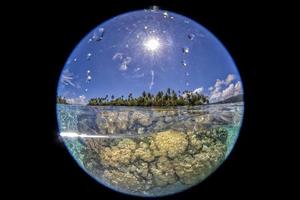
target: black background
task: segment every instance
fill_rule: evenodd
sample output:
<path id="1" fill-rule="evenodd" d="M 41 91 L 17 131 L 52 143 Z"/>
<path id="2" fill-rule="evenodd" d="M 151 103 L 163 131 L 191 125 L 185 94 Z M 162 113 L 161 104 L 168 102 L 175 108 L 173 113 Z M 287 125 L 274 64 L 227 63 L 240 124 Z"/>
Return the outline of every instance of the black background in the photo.
<path id="1" fill-rule="evenodd" d="M 267 104 L 260 99 L 265 98 L 271 93 L 273 86 L 268 79 L 277 71 L 276 66 L 270 64 L 268 59 L 277 55 L 269 53 L 279 32 L 274 25 L 283 24 L 282 19 L 276 15 L 286 11 L 281 5 L 265 4 L 258 2 L 244 3 L 222 3 L 215 1 L 206 2 L 196 1 L 144 1 L 114 0 L 100 1 L 89 1 L 65 2 L 56 3 L 52 1 L 35 3 L 17 3 L 13 6 L 16 12 L 7 15 L 8 23 L 15 35 L 12 39 L 18 43 L 13 47 L 17 54 L 11 61 L 15 66 L 17 82 L 11 84 L 15 89 L 9 91 L 18 97 L 14 102 L 18 105 L 21 99 L 28 109 L 21 114 L 19 124 L 13 124 L 15 130 L 19 128 L 23 131 L 13 131 L 18 136 L 14 139 L 23 144 L 9 151 L 14 155 L 11 160 L 18 162 L 7 166 L 14 171 L 15 178 L 10 177 L 10 184 L 13 188 L 17 188 L 21 195 L 26 195 L 43 197 L 75 197 L 105 199 L 129 199 L 138 198 L 115 192 L 100 185 L 81 170 L 57 136 L 57 129 L 55 107 L 57 82 L 64 64 L 72 50 L 86 34 L 96 26 L 109 18 L 128 11 L 147 8 L 151 5 L 157 5 L 162 9 L 173 11 L 191 18 L 200 23 L 218 37 L 232 55 L 240 72 L 244 87 L 245 97 L 245 115 L 239 138 L 233 151 L 220 168 L 202 183 L 184 192 L 171 196 L 164 197 L 164 199 L 228 198 L 239 199 L 276 195 L 282 190 L 277 187 L 282 175 L 275 167 L 279 161 L 274 158 L 274 143 L 269 140 L 270 136 L 275 137 L 276 133 L 268 128 L 268 119 L 272 112 L 272 102 Z M 281 154 L 276 150 L 276 158 Z"/>

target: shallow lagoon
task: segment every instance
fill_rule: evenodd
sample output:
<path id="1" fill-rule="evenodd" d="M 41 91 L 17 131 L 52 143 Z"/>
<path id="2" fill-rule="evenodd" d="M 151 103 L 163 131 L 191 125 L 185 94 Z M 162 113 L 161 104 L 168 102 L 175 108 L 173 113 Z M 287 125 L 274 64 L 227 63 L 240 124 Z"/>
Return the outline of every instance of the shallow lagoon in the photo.
<path id="1" fill-rule="evenodd" d="M 179 192 L 199 183 L 212 173 L 226 158 L 232 150 L 238 136 L 243 114 L 244 103 L 232 103 L 230 104 L 216 104 L 187 107 L 153 107 L 91 106 L 57 105 L 58 120 L 60 132 L 68 150 L 81 167 L 91 176 L 104 185 L 120 192 L 141 196 L 161 196 Z"/>

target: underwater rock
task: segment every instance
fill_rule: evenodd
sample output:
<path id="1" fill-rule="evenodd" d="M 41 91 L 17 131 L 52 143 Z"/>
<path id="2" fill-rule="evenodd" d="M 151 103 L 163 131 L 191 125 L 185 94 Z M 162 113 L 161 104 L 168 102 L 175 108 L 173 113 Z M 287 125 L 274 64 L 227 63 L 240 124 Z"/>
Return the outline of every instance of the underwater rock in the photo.
<path id="1" fill-rule="evenodd" d="M 145 132 L 145 128 L 141 127 L 137 129 L 137 133 L 139 134 L 143 134 Z"/>
<path id="2" fill-rule="evenodd" d="M 122 112 L 118 113 L 111 111 L 103 111 L 103 112 L 98 114 L 96 119 L 96 123 L 98 126 L 100 130 L 104 131 L 104 134 L 110 134 L 126 132 L 128 128 L 128 117 L 129 113 L 127 112 Z"/>
<path id="3" fill-rule="evenodd" d="M 137 111 L 135 112 L 131 115 L 131 119 L 134 123 L 134 121 L 137 122 L 143 126 L 148 126 L 152 124 L 152 118 L 150 118 L 150 114 L 149 113 L 139 112 L 141 111 Z"/>
<path id="4" fill-rule="evenodd" d="M 174 120 L 175 119 L 170 116 L 166 116 L 164 119 L 165 122 L 168 123 Z"/>
<path id="5" fill-rule="evenodd" d="M 154 122 L 156 123 L 152 126 L 152 131 L 156 132 L 162 130 L 166 127 L 166 125 L 163 120 L 163 118 L 159 118 L 158 121 Z"/>
<path id="6" fill-rule="evenodd" d="M 108 111 L 104 111 L 102 112 L 97 114 L 96 123 L 98 126 L 100 130 L 105 131 L 104 134 L 112 134 L 116 132 L 116 125 L 115 127 L 114 123 L 117 117 L 118 116 L 116 112 Z"/>
<path id="7" fill-rule="evenodd" d="M 118 131 L 122 132 L 127 130 L 128 126 L 128 117 L 129 113 L 125 111 L 126 112 L 121 112 L 119 113 L 117 119 L 116 117 L 115 126 L 117 127 Z"/>

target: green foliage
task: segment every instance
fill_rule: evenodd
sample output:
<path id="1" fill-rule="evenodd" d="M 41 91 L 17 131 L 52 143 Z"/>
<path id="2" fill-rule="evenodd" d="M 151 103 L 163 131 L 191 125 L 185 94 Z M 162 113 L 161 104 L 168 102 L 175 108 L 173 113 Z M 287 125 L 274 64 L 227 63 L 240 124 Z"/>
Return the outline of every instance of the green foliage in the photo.
<path id="1" fill-rule="evenodd" d="M 201 94 L 190 92 L 192 91 L 185 91 L 181 93 L 179 90 L 179 94 L 169 88 L 168 88 L 166 92 L 160 91 L 155 95 L 147 92 L 143 91 L 141 96 L 134 98 L 132 94 L 133 93 L 129 93 L 126 100 L 123 96 L 116 98 L 113 94 L 110 99 L 110 101 L 107 94 L 104 98 L 98 97 L 100 98 L 94 98 L 90 99 L 88 105 L 99 106 L 193 106 L 197 105 L 208 104 L 209 102 L 207 97 Z"/>
<path id="2" fill-rule="evenodd" d="M 57 104 L 68 104 L 65 98 L 60 96 L 57 96 L 56 100 Z"/>

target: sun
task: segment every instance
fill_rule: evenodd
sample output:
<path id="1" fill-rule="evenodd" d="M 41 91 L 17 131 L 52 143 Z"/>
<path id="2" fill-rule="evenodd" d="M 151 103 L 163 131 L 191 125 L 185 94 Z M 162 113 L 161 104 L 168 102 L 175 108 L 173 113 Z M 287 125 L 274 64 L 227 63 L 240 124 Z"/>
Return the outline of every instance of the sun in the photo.
<path id="1" fill-rule="evenodd" d="M 151 52 L 157 51 L 160 47 L 161 44 L 160 43 L 158 38 L 148 38 L 150 39 L 146 39 L 144 43 L 144 48 L 145 46 L 146 50 L 153 51 Z"/>

